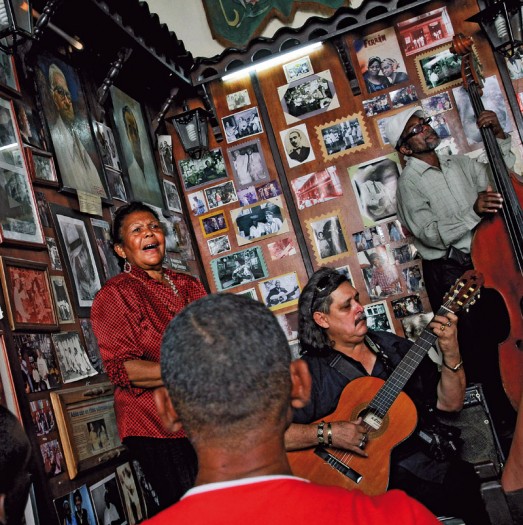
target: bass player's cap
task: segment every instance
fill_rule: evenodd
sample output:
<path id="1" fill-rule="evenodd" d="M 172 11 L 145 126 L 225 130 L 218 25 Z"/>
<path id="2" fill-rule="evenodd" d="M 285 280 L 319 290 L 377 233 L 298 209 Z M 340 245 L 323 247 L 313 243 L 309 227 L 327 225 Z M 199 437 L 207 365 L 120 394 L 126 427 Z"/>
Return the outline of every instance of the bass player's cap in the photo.
<path id="1" fill-rule="evenodd" d="M 422 106 L 415 106 L 388 118 L 385 123 L 385 134 L 391 145 L 396 149 L 398 149 L 398 143 L 407 123 L 411 116 L 415 114 L 421 117 L 425 116 Z"/>

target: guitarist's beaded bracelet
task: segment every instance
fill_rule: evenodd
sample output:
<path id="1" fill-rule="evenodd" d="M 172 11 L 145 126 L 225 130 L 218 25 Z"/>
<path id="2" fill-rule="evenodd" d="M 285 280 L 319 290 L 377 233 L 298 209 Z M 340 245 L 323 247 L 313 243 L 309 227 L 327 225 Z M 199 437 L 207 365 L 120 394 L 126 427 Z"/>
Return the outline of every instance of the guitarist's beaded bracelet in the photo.
<path id="1" fill-rule="evenodd" d="M 317 431 L 317 436 L 318 444 L 323 446 L 324 444 L 325 446 L 324 431 L 324 427 L 325 423 L 326 422 L 322 421 L 318 424 Z"/>

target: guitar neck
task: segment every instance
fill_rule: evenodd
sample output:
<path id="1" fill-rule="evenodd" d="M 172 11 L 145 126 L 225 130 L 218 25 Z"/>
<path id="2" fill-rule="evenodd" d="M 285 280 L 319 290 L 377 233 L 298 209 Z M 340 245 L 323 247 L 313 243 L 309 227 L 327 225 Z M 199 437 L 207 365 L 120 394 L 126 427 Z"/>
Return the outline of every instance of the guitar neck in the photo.
<path id="1" fill-rule="evenodd" d="M 403 389 L 405 385 L 435 342 L 438 337 L 429 329 L 426 327 L 418 338 L 381 388 L 370 403 L 369 408 L 378 415 L 383 418 L 398 396 Z M 443 304 L 438 311 L 437 315 L 444 315 L 450 311 Z"/>

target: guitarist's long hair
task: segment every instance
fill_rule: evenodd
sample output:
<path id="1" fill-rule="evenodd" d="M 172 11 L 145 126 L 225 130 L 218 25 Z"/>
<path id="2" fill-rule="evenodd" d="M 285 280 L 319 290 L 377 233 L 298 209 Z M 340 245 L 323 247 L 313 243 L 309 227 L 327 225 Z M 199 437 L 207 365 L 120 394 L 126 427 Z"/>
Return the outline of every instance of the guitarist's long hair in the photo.
<path id="1" fill-rule="evenodd" d="M 331 294 L 344 282 L 348 282 L 347 277 L 334 269 L 326 267 L 322 267 L 313 274 L 302 291 L 299 299 L 298 308 L 298 335 L 300 342 L 300 348 L 301 355 L 325 355 L 332 346 L 332 342 L 328 337 L 325 329 L 316 324 L 313 318 L 313 312 L 318 311 L 328 314 L 332 301 Z"/>

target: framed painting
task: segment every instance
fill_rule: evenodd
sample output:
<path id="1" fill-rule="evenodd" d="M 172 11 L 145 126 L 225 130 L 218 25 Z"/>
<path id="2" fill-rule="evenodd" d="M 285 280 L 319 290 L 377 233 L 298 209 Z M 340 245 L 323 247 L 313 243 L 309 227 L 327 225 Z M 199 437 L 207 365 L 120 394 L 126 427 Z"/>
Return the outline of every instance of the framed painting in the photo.
<path id="1" fill-rule="evenodd" d="M 133 197 L 158 207 L 165 207 L 148 131 L 140 103 L 114 86 L 110 86 L 113 109 L 113 116 L 115 123 L 115 129 L 120 141 L 124 159 L 124 165 L 127 169 L 127 173 Z"/>
<path id="2" fill-rule="evenodd" d="M 35 78 L 42 107 L 48 125 L 61 179 L 64 189 L 77 190 L 107 198 L 108 196 L 102 162 L 97 148 L 91 123 L 87 101 L 78 73 L 74 68 L 61 60 L 47 53 L 43 53 L 37 59 L 35 70 Z"/>
<path id="3" fill-rule="evenodd" d="M 96 243 L 88 226 L 88 218 L 74 210 L 56 205 L 50 204 L 54 222 L 65 265 L 72 285 L 75 304 L 78 316 L 88 318 L 95 294 L 101 287 L 102 270 L 95 254 Z"/>
<path id="4" fill-rule="evenodd" d="M 6 307 L 10 326 L 12 330 L 29 330 L 52 331 L 58 329 L 58 321 L 53 302 L 48 269 L 47 264 L 11 258 L 3 256 L 0 260 L 0 274 L 4 296 L 6 301 Z"/>
<path id="5" fill-rule="evenodd" d="M 15 244 L 27 244 L 44 246 L 44 236 L 38 213 L 34 194 L 29 179 L 26 162 L 23 154 L 22 147 L 17 129 L 13 106 L 12 102 L 0 97 L 0 214 L 0 242 L 11 242 Z"/>
<path id="6" fill-rule="evenodd" d="M 27 161 L 29 171 L 32 181 L 37 184 L 42 185 L 58 187 L 59 183 L 52 154 L 44 151 L 34 149 L 30 147 L 25 147 L 24 150 Z"/>

